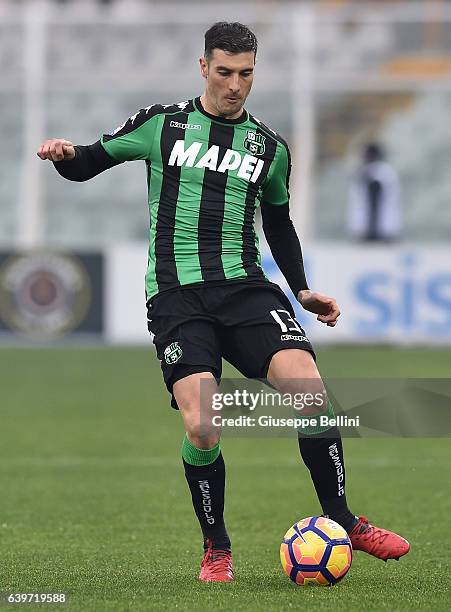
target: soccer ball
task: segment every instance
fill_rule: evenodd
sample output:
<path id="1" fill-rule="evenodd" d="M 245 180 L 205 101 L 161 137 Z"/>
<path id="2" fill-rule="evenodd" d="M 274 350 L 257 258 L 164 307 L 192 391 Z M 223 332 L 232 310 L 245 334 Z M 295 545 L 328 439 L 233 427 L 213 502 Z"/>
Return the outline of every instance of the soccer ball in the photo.
<path id="1" fill-rule="evenodd" d="M 292 581 L 299 585 L 334 585 L 344 577 L 350 568 L 352 560 L 352 545 L 346 532 L 339 524 L 325 517 L 308 517 L 293 525 L 284 536 L 280 549 L 280 556 L 283 569 Z"/>

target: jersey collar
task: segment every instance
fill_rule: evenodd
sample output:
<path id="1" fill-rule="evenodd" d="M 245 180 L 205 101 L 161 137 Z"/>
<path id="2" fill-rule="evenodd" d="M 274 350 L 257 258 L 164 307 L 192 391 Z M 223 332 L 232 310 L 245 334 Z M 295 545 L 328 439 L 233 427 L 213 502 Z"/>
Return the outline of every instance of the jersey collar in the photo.
<path id="1" fill-rule="evenodd" d="M 200 97 L 196 97 L 194 100 L 194 105 L 197 110 L 205 116 L 209 118 L 210 120 L 227 125 L 234 125 L 243 123 L 248 120 L 248 114 L 244 108 L 241 116 L 235 119 L 228 119 L 215 115 L 208 113 L 203 107 L 200 100 Z"/>

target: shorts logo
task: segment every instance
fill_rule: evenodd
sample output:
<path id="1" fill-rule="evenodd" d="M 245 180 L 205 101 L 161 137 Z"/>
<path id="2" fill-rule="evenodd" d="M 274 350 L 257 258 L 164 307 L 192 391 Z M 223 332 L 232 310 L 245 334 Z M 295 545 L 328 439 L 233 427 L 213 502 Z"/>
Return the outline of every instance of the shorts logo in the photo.
<path id="1" fill-rule="evenodd" d="M 265 151 L 265 136 L 252 131 L 248 129 L 247 135 L 243 142 L 244 146 L 248 151 L 254 155 L 263 155 Z"/>
<path id="2" fill-rule="evenodd" d="M 295 336 L 297 335 L 286 334 L 282 334 L 281 336 L 281 340 L 283 341 L 292 340 L 301 342 L 303 341 L 307 341 L 307 339 L 305 336 L 301 335 Z"/>
<path id="3" fill-rule="evenodd" d="M 182 355 L 182 350 L 178 342 L 172 342 L 164 351 L 164 357 L 167 364 L 174 364 L 179 360 Z"/>

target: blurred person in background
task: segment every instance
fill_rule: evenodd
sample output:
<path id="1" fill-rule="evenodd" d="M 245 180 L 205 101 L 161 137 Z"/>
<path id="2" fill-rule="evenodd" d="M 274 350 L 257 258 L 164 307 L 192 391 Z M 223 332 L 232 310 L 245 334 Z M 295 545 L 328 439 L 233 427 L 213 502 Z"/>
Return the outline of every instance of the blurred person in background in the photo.
<path id="1" fill-rule="evenodd" d="M 182 445 L 182 459 L 194 509 L 202 531 L 204 552 L 199 579 L 206 582 L 229 582 L 234 579 L 230 540 L 224 520 L 225 466 L 220 445 L 220 427 L 213 422 L 212 403 L 222 371 L 222 356 L 248 378 L 267 379 L 275 389 L 288 394 L 318 390 L 322 401 L 312 407 L 314 415 L 326 416 L 299 431 L 298 445 L 301 457 L 308 468 L 324 513 L 348 531 L 354 549 L 362 550 L 380 559 L 398 558 L 409 551 L 409 543 L 395 533 L 370 525 L 366 517 L 358 517 L 347 507 L 342 440 L 316 364 L 314 350 L 297 320 L 288 297 L 264 276 L 254 224 L 256 208 L 261 205 L 264 232 L 274 258 L 299 303 L 329 327 L 334 327 L 340 312 L 335 299 L 310 290 L 306 281 L 300 243 L 289 213 L 289 182 L 291 159 L 288 145 L 279 135 L 243 108 L 253 83 L 257 43 L 254 33 L 240 23 L 217 22 L 205 34 L 205 49 L 199 67 L 206 86 L 201 96 L 175 104 L 151 104 L 91 145 L 79 147 L 64 139 L 49 139 L 40 146 L 37 155 L 44 160 L 51 160 L 60 174 L 69 180 L 84 181 L 125 161 L 146 160 L 150 214 L 150 242 L 146 287 L 149 325 L 173 407 L 180 410 L 186 433 Z M 209 385 L 201 395 L 201 380 Z"/>
<path id="2" fill-rule="evenodd" d="M 351 236 L 356 239 L 364 241 L 394 241 L 399 239 L 401 234 L 401 216 L 400 185 L 397 173 L 391 165 L 385 160 L 385 156 L 382 146 L 377 143 L 369 143 L 364 147 L 362 164 L 355 174 L 350 187 L 348 214 L 348 229 Z"/>

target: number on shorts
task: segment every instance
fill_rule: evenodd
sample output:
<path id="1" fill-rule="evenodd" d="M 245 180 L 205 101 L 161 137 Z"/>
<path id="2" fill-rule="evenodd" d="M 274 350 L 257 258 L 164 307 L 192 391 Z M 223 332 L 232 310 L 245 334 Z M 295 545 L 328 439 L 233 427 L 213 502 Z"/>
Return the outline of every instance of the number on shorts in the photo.
<path id="1" fill-rule="evenodd" d="M 270 313 L 276 322 L 280 325 L 282 333 L 285 333 L 289 331 L 296 331 L 302 334 L 302 330 L 296 320 L 292 318 L 289 312 L 285 310 L 281 309 L 271 310 Z M 281 315 L 279 313 L 283 314 L 284 318 L 286 319 L 287 323 L 292 323 L 294 327 L 289 327 L 282 319 Z"/>

